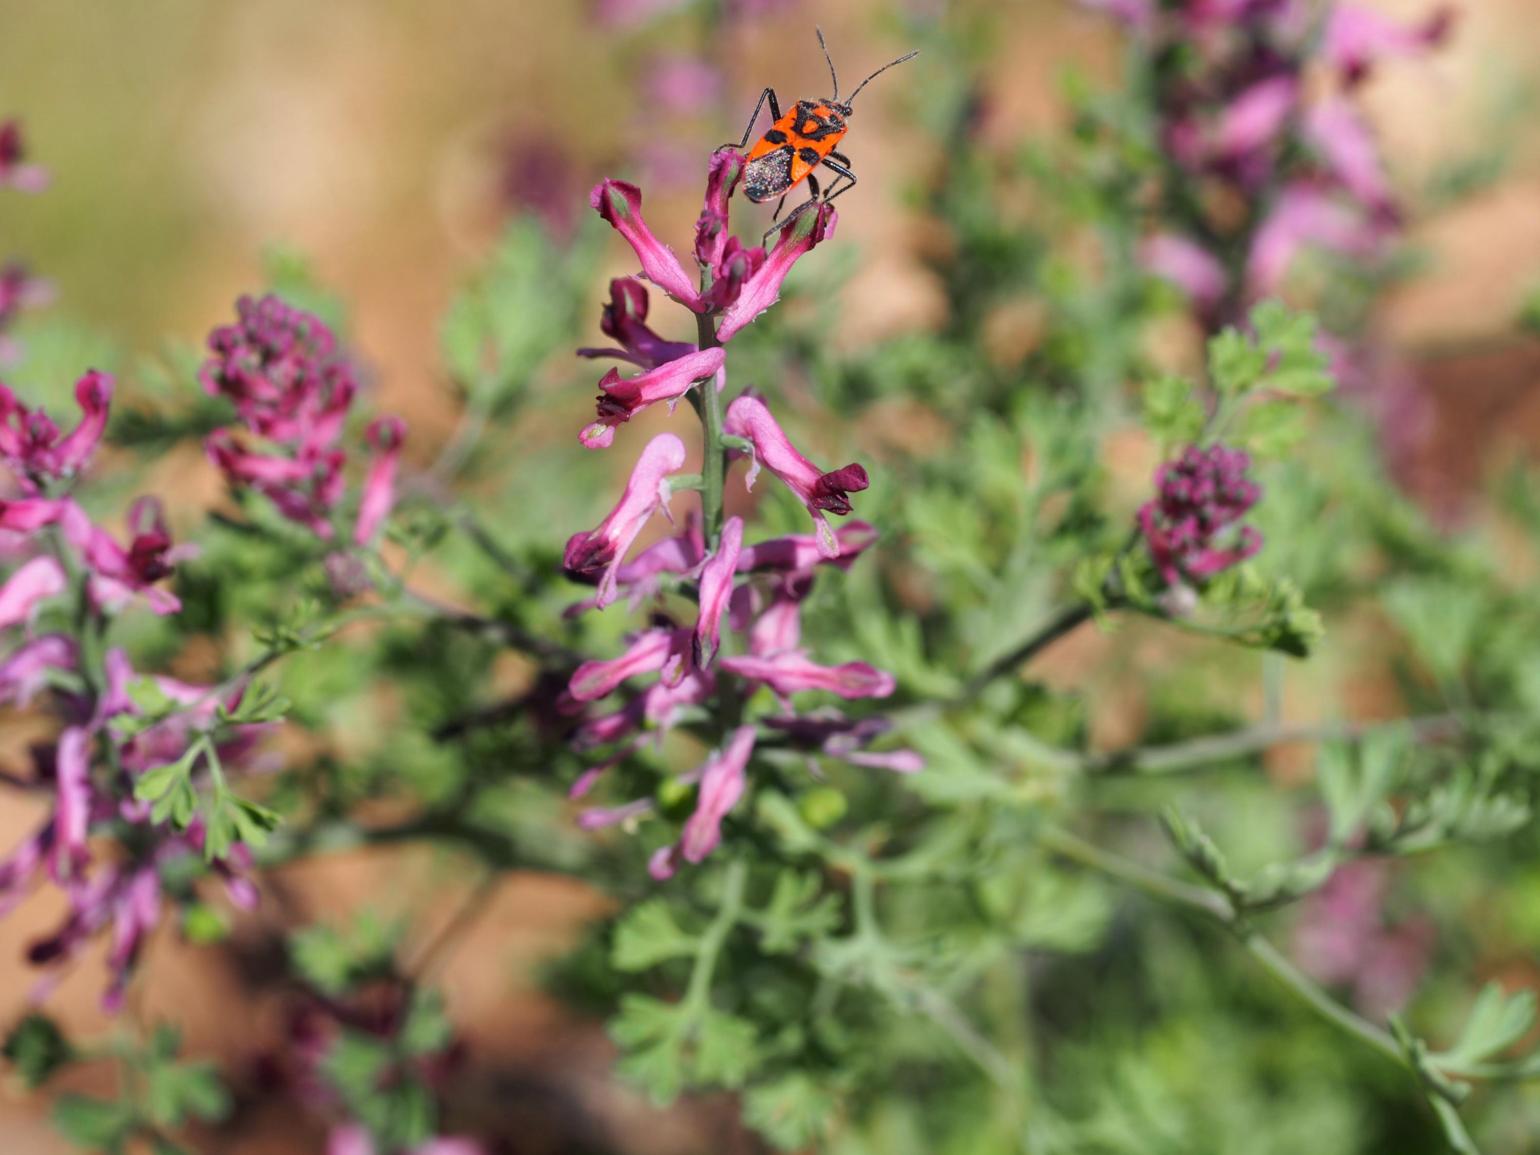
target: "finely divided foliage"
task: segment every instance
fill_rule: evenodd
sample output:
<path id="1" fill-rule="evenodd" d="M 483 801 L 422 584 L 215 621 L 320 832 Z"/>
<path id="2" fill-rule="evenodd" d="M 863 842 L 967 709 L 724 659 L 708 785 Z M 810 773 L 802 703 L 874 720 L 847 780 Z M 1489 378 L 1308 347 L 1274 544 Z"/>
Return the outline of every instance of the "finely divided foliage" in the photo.
<path id="1" fill-rule="evenodd" d="M 1070 90 L 1072 133 L 1005 157 L 983 86 L 990 29 L 963 13 L 904 18 L 923 55 L 902 148 L 924 229 L 908 254 L 937 293 L 941 318 L 870 344 L 846 339 L 847 274 L 859 251 L 822 200 L 751 245 L 745 156 L 735 147 L 632 157 L 653 184 L 600 180 L 582 231 L 559 182 L 513 181 L 530 206 L 449 308 L 440 333 L 446 381 L 464 415 L 436 453 L 370 399 L 372 373 L 337 303 L 291 255 L 198 346 L 127 366 L 74 354 L 99 345 L 51 311 L 52 287 L 5 253 L 0 273 L 0 706 L 26 730 L 0 750 L 0 785 L 32 800 L 24 835 L 0 857 L 0 918 L 40 894 L 52 921 L 15 948 L 36 975 L 3 1056 L 83 1150 L 223 1151 L 244 1138 L 248 1103 L 283 1101 L 330 1155 L 492 1155 L 533 1141 L 506 1088 L 532 1079 L 546 1124 L 581 1117 L 571 1149 L 632 1150 L 598 1093 L 559 1105 L 570 1076 L 542 1038 L 536 1071 L 481 1042 L 504 1024 L 450 966 L 507 967 L 489 909 L 514 871 L 570 876 L 605 903 L 539 978 L 579 1016 L 604 1016 L 620 1082 L 662 1107 L 692 1092 L 727 1089 L 742 1125 L 779 1150 L 1139 1155 L 1152 1151 L 1527 1153 L 1534 1003 L 1533 802 L 1540 779 L 1540 620 L 1526 583 L 1540 550 L 1532 472 L 1495 494 L 1505 542 L 1439 529 L 1393 481 L 1422 425 L 1416 390 L 1367 325 L 1370 307 L 1406 268 L 1403 224 L 1418 208 L 1384 161 L 1358 96 L 1388 60 L 1413 69 L 1454 30 L 1448 11 L 1401 23 L 1353 3 L 1294 0 L 1089 0 L 1131 39 L 1125 87 Z M 186 1056 L 178 1028 L 134 1013 L 171 934 L 239 962 L 228 970 L 276 1012 L 230 1063 Z M 613 2 L 597 13 L 612 27 L 694 22 L 708 52 L 651 59 L 656 110 L 688 114 L 725 89 L 728 34 L 776 5 Z M 381 889 L 351 917 L 307 924 L 283 867 L 317 854 L 434 846 L 451 868 Z M 56 1020 L 61 977 L 81 965 L 115 1026 L 79 1037 Z M 0 120 L 0 198 L 47 189 L 22 124 Z M 705 188 L 688 247 L 663 240 L 668 174 Z M 135 452 L 210 479 L 158 497 Z M 1377 722 L 1348 708 L 1358 684 L 1376 686 Z M 598 305 L 601 340 L 570 355 Z M 117 1082 L 55 1077 L 107 1064 Z M 865 212 L 874 181 L 839 206 Z M 604 287 L 599 257 L 628 266 Z"/>

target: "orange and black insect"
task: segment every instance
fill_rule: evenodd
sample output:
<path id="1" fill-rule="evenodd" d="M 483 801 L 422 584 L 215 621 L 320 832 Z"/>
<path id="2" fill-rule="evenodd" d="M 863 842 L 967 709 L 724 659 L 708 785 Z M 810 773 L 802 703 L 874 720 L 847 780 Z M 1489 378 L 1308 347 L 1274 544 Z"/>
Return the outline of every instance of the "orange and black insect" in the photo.
<path id="1" fill-rule="evenodd" d="M 789 113 L 782 115 L 774 88 L 765 87 L 741 139 L 735 147 L 741 151 L 747 146 L 762 107 L 768 100 L 774 123 L 748 152 L 743 187 L 748 200 L 759 204 L 780 197 L 774 219 L 778 219 L 788 192 L 806 179 L 812 196 L 792 213 L 786 224 L 821 202 L 828 202 L 857 185 L 849 158 L 834 148 L 845 135 L 854 99 L 880 72 L 918 56 L 918 51 L 908 53 L 873 72 L 844 101 L 840 101 L 838 79 L 820 29 L 816 34 L 831 74 L 834 95 L 824 100 L 800 100 Z M 813 171 L 821 165 L 837 174 L 826 190 L 821 190 Z M 780 226 L 773 226 L 765 235 L 767 239 Z"/>

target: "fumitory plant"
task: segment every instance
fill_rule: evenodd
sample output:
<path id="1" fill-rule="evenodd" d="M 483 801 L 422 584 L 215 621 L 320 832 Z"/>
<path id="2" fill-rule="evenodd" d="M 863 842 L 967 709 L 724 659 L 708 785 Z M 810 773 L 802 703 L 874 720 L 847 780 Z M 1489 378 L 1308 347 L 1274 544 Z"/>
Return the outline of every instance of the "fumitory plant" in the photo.
<path id="1" fill-rule="evenodd" d="M 265 281 L 153 354 L 123 356 L 70 317 L 70 300 L 7 256 L 0 282 L 0 768 L 26 832 L 0 859 L 0 939 L 31 977 L 4 1035 L 15 1083 L 46 1100 L 63 1140 L 87 1151 L 232 1151 L 278 1116 L 284 1148 L 342 1155 L 486 1155 L 511 1150 L 1095 1153 L 1529 1151 L 1534 1131 L 1535 794 L 1540 765 L 1540 622 L 1527 580 L 1540 555 L 1533 471 L 1519 467 L 1467 501 L 1463 525 L 1404 496 L 1395 479 L 1425 399 L 1373 320 L 1387 286 L 1412 274 L 1410 227 L 1423 207 L 1381 154 L 1359 95 L 1383 66 L 1416 67 L 1459 30 L 1453 9 L 1401 24 L 1355 3 L 1294 0 L 1098 0 L 1130 46 L 1119 85 L 1068 84 L 1066 132 L 1032 141 L 1000 122 L 989 79 L 996 15 L 972 6 L 900 20 L 919 57 L 906 124 L 912 233 L 851 238 L 865 192 L 800 211 L 756 244 L 738 148 L 644 147 L 581 201 L 532 162 L 501 240 L 449 303 L 438 331 L 446 428 L 396 415 L 340 301 L 296 254 L 272 254 Z M 676 35 L 636 88 L 698 95 L 726 89 L 732 37 L 777 5 L 603 3 L 606 26 Z M 936 315 L 875 338 L 842 321 L 871 306 L 853 272 L 881 246 L 935 287 Z M 160 988 L 171 939 L 225 976 L 221 1045 Z M 0 198 L 46 189 L 21 124 L 0 121 Z M 533 919 L 546 885 L 572 929 L 535 953 L 509 929 Z M 384 881 L 346 905 L 315 878 L 337 862 L 370 864 Z M 559 1002 L 510 1021 L 499 1014 L 534 983 Z M 669 194 L 686 177 L 705 193 L 684 210 Z"/>

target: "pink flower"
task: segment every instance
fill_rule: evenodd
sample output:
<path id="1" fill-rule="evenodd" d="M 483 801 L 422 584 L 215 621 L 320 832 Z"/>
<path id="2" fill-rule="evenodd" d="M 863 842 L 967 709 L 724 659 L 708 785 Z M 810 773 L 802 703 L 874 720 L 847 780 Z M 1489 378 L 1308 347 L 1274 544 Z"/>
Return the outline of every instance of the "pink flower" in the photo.
<path id="1" fill-rule="evenodd" d="M 863 662 L 850 662 L 835 666 L 822 666 L 813 662 L 800 652 L 793 650 L 766 656 L 748 655 L 725 658 L 720 663 L 723 670 L 745 679 L 762 683 L 783 699 L 802 691 L 824 691 L 845 699 L 884 698 L 892 694 L 895 688 L 894 677 Z"/>
<path id="2" fill-rule="evenodd" d="M 0 663 L 0 702 L 26 707 L 47 682 L 51 671 L 74 669 L 78 657 L 74 640 L 61 634 L 46 634 L 22 644 Z"/>
<path id="3" fill-rule="evenodd" d="M 80 554 L 90 572 L 90 589 L 96 606 L 115 613 L 136 596 L 142 596 L 152 612 L 163 615 L 178 612 L 181 602 L 171 593 L 154 585 L 173 574 L 175 563 L 188 555 L 187 549 L 174 547 L 159 498 L 143 497 L 131 504 L 127 518 L 132 537 L 126 550 L 105 531 L 91 523 L 81 508 L 71 501 L 64 504 L 60 522 L 65 538 Z"/>
<path id="4" fill-rule="evenodd" d="M 1223 264 L 1205 248 L 1193 240 L 1175 233 L 1163 232 L 1146 239 L 1141 250 L 1141 263 L 1151 273 L 1174 284 L 1200 305 L 1207 307 L 1214 305 L 1224 296 L 1229 279 Z"/>
<path id="5" fill-rule="evenodd" d="M 868 744 L 891 729 L 891 723 L 881 717 L 850 719 L 835 710 L 807 715 L 774 716 L 763 720 L 765 725 L 782 733 L 795 748 L 819 755 L 836 758 L 850 764 L 904 774 L 916 773 L 924 769 L 924 761 L 916 752 L 905 749 L 876 752 L 865 749 Z"/>
<path id="6" fill-rule="evenodd" d="M 712 379 L 721 371 L 726 356 L 720 347 L 691 352 L 631 378 L 621 379 L 617 370 L 611 369 L 600 382 L 596 421 L 580 432 L 580 440 L 586 448 L 609 447 L 613 442 L 615 428 L 654 403 L 667 402 L 671 408 L 699 382 Z"/>
<path id="7" fill-rule="evenodd" d="M 406 430 L 405 423 L 398 417 L 384 417 L 372 422 L 366 430 L 366 441 L 375 452 L 364 485 L 354 537 L 354 543 L 361 546 L 370 543 L 394 506 L 396 477 L 401 449 Z"/>
<path id="8" fill-rule="evenodd" d="M 68 588 L 68 578 L 62 566 L 52 558 L 40 555 L 23 564 L 0 587 L 0 629 L 30 621 L 40 604 L 65 592 Z"/>
<path id="9" fill-rule="evenodd" d="M 55 293 L 50 282 L 31 276 L 22 264 L 11 262 L 0 267 L 0 367 L 13 363 L 19 354 L 18 344 L 4 334 L 24 311 L 47 304 Z"/>
<path id="10" fill-rule="evenodd" d="M 1389 211 L 1392 207 L 1392 194 L 1380 154 L 1372 135 L 1360 112 L 1345 99 L 1331 98 L 1320 102 L 1307 113 L 1303 127 L 1304 138 L 1320 155 L 1331 174 L 1357 199 L 1371 209 Z"/>
<path id="11" fill-rule="evenodd" d="M 702 768 L 696 808 L 685 824 L 678 845 L 655 854 L 648 867 L 653 876 L 661 881 L 674 875 L 679 857 L 694 865 L 702 861 L 719 845 L 721 822 L 742 797 L 747 785 L 746 770 L 755 745 L 757 731 L 754 726 L 742 726 L 734 730 L 725 749 L 716 752 Z"/>
<path id="12" fill-rule="evenodd" d="M 763 541 L 744 547 L 739 556 L 738 570 L 747 573 L 776 572 L 791 575 L 810 575 L 819 564 L 832 564 L 845 571 L 864 551 L 876 543 L 879 535 L 877 529 L 866 521 L 854 520 L 840 526 L 835 532 L 838 554 L 832 558 L 824 555 L 819 538 L 812 535 L 792 535 Z"/>
<path id="13" fill-rule="evenodd" d="M 699 310 L 700 300 L 691 280 L 673 252 L 652 234 L 641 214 L 642 196 L 637 186 L 608 178 L 594 187 L 590 196 L 590 204 L 606 222 L 610 223 L 633 248 L 641 265 L 643 274 L 680 303 L 695 311 Z"/>
<path id="14" fill-rule="evenodd" d="M 696 226 L 695 255 L 698 262 L 708 269 L 716 270 L 722 261 L 729 238 L 729 199 L 744 175 L 745 160 L 733 147 L 717 150 L 711 158 L 703 209 Z"/>
<path id="15" fill-rule="evenodd" d="M 66 729 L 59 738 L 55 755 L 56 796 L 49 872 L 55 880 L 62 883 L 75 876 L 88 860 L 87 839 L 92 799 L 90 776 L 90 732 L 76 725 Z"/>
<path id="16" fill-rule="evenodd" d="M 1222 156 L 1233 158 L 1246 155 L 1274 142 L 1279 135 L 1289 117 L 1297 109 L 1299 98 L 1299 83 L 1293 76 L 1277 76 L 1258 82 L 1237 95 L 1222 112 L 1216 135 L 1216 148 Z"/>
<path id="17" fill-rule="evenodd" d="M 13 119 L 0 122 L 0 187 L 8 187 L 24 192 L 33 193 L 42 192 L 50 181 L 46 170 L 37 165 L 25 163 L 26 150 L 19 122 Z"/>
<path id="18" fill-rule="evenodd" d="M 1340 73 L 1345 83 L 1355 85 L 1366 79 L 1376 62 L 1383 59 L 1418 55 L 1443 42 L 1451 31 L 1455 17 L 1454 8 L 1442 6 L 1420 24 L 1410 25 L 1398 22 L 1371 8 L 1355 3 L 1338 3 L 1331 12 L 1324 37 L 1323 53 L 1328 63 Z"/>
<path id="19" fill-rule="evenodd" d="M 608 516 L 593 531 L 572 535 L 565 548 L 563 566 L 568 576 L 578 580 L 597 580 L 599 589 L 596 603 L 601 609 L 616 597 L 616 572 L 626 553 L 654 512 L 661 508 L 666 511 L 670 495 L 667 477 L 683 468 L 686 458 L 685 445 L 676 435 L 664 433 L 653 438 L 644 449 L 635 466 L 620 501 Z"/>
<path id="20" fill-rule="evenodd" d="M 1264 296 L 1280 288 L 1298 252 L 1312 247 L 1347 256 L 1366 258 L 1380 251 L 1384 235 L 1382 230 L 1367 221 L 1358 210 L 1319 188 L 1302 184 L 1292 186 L 1283 192 L 1269 215 L 1255 235 L 1248 270 L 1248 282 L 1253 295 Z"/>
<path id="21" fill-rule="evenodd" d="M 743 284 L 740 295 L 723 312 L 717 331 L 718 339 L 725 343 L 779 300 L 781 286 L 796 262 L 833 233 L 837 222 L 837 213 L 832 204 L 822 203 L 817 209 L 803 214 L 783 227 L 773 248 L 764 262 Z"/>
<path id="22" fill-rule="evenodd" d="M 65 436 L 43 410 L 29 408 L 19 402 L 8 388 L 0 384 L 0 455 L 27 492 L 36 493 L 48 482 L 71 478 L 87 465 L 100 441 L 106 425 L 113 384 L 111 376 L 92 371 L 80 378 L 75 387 L 75 396 L 83 414 L 75 429 Z"/>
<path id="23" fill-rule="evenodd" d="M 655 628 L 638 635 L 622 655 L 610 660 L 584 662 L 574 672 L 568 684 L 568 691 L 573 699 L 579 702 L 595 701 L 611 693 L 627 680 L 638 675 L 660 672 L 679 661 L 682 656 L 678 631 L 665 628 Z"/>
<path id="24" fill-rule="evenodd" d="M 742 546 L 743 523 L 741 518 L 731 517 L 724 524 L 717 550 L 702 567 L 699 582 L 699 614 L 693 640 L 694 659 L 697 666 L 705 667 L 709 665 L 719 646 L 720 623 L 732 592 L 735 573 Z"/>
<path id="25" fill-rule="evenodd" d="M 642 368 L 652 368 L 695 352 L 697 347 L 692 343 L 666 341 L 646 325 L 650 304 L 646 287 L 637 278 L 613 278 L 610 283 L 610 302 L 603 307 L 601 318 L 601 331 L 619 343 L 619 349 L 580 348 L 577 355 L 588 358 L 610 357 L 630 362 Z"/>
<path id="26" fill-rule="evenodd" d="M 592 12 L 595 22 L 603 26 L 618 28 L 637 26 L 682 6 L 686 0 L 593 0 Z"/>
<path id="27" fill-rule="evenodd" d="M 745 394 L 729 405 L 723 427 L 727 434 L 747 440 L 752 446 L 753 460 L 745 483 L 750 489 L 761 466 L 768 469 L 787 485 L 806 506 L 816 523 L 820 553 L 827 558 L 839 557 L 840 547 L 824 513 L 849 514 L 852 508 L 847 494 L 865 490 L 869 483 L 866 470 L 856 463 L 828 473 L 820 471 L 792 445 L 762 400 Z"/>

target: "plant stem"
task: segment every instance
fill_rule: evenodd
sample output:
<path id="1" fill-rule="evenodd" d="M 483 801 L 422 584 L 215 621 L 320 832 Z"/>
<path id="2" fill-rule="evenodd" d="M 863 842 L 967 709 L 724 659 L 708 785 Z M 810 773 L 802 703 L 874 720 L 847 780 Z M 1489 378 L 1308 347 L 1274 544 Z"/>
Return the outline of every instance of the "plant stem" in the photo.
<path id="1" fill-rule="evenodd" d="M 714 377 L 701 384 L 699 410 L 703 426 L 701 493 L 703 527 L 708 551 L 714 549 L 721 532 L 723 517 L 723 496 L 726 468 L 726 454 L 722 444 L 722 423 L 721 400 Z M 712 318 L 709 314 L 697 314 L 698 344 L 701 350 L 720 347 Z"/>
<path id="2" fill-rule="evenodd" d="M 1026 639 L 979 670 L 966 682 L 959 698 L 970 699 L 996 679 L 1012 672 L 1092 618 L 1096 610 L 1088 603 L 1082 602 L 1066 608 Z"/>
<path id="3" fill-rule="evenodd" d="M 724 875 L 722 901 L 716 917 L 700 938 L 684 1002 L 702 1012 L 709 1006 L 711 983 L 717 960 L 728 935 L 738 920 L 741 913 L 748 868 L 742 858 L 735 858 L 727 865 Z"/>

